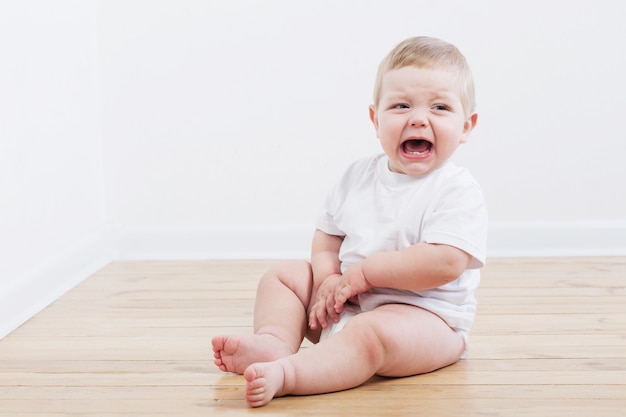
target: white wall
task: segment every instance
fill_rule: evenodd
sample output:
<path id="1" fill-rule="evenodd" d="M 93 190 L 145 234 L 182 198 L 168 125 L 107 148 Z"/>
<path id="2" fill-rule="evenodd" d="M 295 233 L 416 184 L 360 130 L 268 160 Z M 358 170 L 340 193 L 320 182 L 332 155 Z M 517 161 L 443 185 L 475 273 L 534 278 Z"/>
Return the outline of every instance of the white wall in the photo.
<path id="1" fill-rule="evenodd" d="M 111 254 L 106 248 L 106 224 L 100 120 L 98 101 L 98 63 L 95 1 L 57 1 L 0 1 L 0 337 L 49 303 L 77 282 L 110 260 Z"/>
<path id="2" fill-rule="evenodd" d="M 626 3 L 609 1 L 529 1 L 517 4 L 492 1 L 318 1 L 314 2 L 272 1 L 108 1 L 99 3 L 103 104 L 108 203 L 112 222 L 122 225 L 129 256 L 180 256 L 187 253 L 188 232 L 205 231 L 205 241 L 219 234 L 211 225 L 235 224 L 311 225 L 325 191 L 352 159 L 380 150 L 367 116 L 375 68 L 384 54 L 404 37 L 421 34 L 437 36 L 459 45 L 476 71 L 480 118 L 471 142 L 458 153 L 457 160 L 471 169 L 485 187 L 492 223 L 491 254 L 504 254 L 545 252 L 584 253 L 626 248 L 626 196 L 622 183 L 626 175 L 626 140 L 622 123 L 625 110 L 626 36 Z M 309 228 L 301 225 L 302 247 L 307 245 Z M 146 245 L 164 241 L 163 247 L 144 252 Z"/>
<path id="3" fill-rule="evenodd" d="M 367 116 L 376 66 L 385 53 L 404 37 L 422 34 L 437 36 L 459 45 L 473 67 L 478 87 L 479 126 L 455 158 L 482 182 L 491 213 L 490 255 L 626 254 L 625 135 L 622 125 L 626 107 L 626 25 L 626 3 L 610 1 L 528 1 L 518 4 L 485 0 L 435 2 L 404 0 L 298 2 L 287 0 L 244 1 L 84 0 L 0 0 L 0 337 L 71 286 L 108 261 L 120 258 L 272 257 L 306 256 L 313 222 L 323 195 L 350 161 L 380 150 Z"/>

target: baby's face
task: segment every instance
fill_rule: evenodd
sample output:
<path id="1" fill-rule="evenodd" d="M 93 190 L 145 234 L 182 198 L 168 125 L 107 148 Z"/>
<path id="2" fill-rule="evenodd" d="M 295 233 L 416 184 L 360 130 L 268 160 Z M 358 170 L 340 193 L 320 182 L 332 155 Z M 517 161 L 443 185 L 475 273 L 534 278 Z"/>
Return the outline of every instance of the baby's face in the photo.
<path id="1" fill-rule="evenodd" d="M 408 66 L 387 72 L 382 79 L 380 99 L 378 105 L 370 107 L 370 115 L 383 149 L 389 159 L 389 167 L 391 171 L 417 177 L 425 175 L 442 166 L 452 155 L 460 144 L 465 142 L 476 122 L 477 114 L 465 115 L 460 96 L 460 85 L 457 74 L 453 72 Z"/>

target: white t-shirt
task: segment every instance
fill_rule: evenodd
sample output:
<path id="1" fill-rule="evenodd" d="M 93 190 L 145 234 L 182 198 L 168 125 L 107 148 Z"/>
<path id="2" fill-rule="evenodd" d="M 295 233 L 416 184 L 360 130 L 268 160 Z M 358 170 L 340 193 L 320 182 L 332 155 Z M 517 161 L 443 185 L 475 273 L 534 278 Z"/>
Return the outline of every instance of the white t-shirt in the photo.
<path id="1" fill-rule="evenodd" d="M 332 235 L 344 236 L 339 255 L 342 271 L 353 263 L 361 261 L 372 254 L 383 251 L 400 250 L 420 242 L 445 244 L 459 248 L 473 257 L 469 267 L 459 278 L 441 287 L 423 291 L 410 291 L 385 288 L 374 288 L 358 296 L 361 310 L 367 311 L 383 304 L 400 303 L 414 305 L 428 310 L 442 317 L 453 329 L 466 335 L 472 325 L 476 310 L 475 290 L 480 280 L 479 268 L 483 266 L 486 258 L 487 212 L 481 188 L 468 171 L 449 162 L 424 177 L 413 177 L 392 172 L 388 168 L 388 160 L 384 153 L 358 161 L 351 165 L 335 187 L 327 196 L 324 206 L 316 225 L 319 230 Z"/>

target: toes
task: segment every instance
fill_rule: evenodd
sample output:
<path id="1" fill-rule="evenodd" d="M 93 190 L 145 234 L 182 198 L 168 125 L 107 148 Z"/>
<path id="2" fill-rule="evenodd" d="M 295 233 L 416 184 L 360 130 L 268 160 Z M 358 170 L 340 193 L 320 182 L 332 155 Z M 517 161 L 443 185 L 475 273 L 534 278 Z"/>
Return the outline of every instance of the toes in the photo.
<path id="1" fill-rule="evenodd" d="M 265 398 L 264 396 L 258 396 L 252 397 L 246 396 L 246 400 L 251 407 L 260 407 L 265 405 L 269 403 Z"/>
<path id="2" fill-rule="evenodd" d="M 248 366 L 245 370 L 243 375 L 247 382 L 250 383 L 254 381 L 257 377 L 257 373 L 256 369 L 252 366 Z"/>
<path id="3" fill-rule="evenodd" d="M 265 369 L 262 367 L 256 367 L 252 365 L 245 370 L 244 374 L 247 384 L 245 397 L 248 404 L 252 407 L 260 407 L 269 403 L 273 397 L 272 389 L 270 385 L 268 385 L 270 381 L 266 380 Z"/>
<path id="4" fill-rule="evenodd" d="M 262 377 L 261 379 L 257 379 L 251 383 L 249 381 L 245 396 L 246 400 L 251 407 L 259 407 L 265 405 L 269 403 L 268 396 L 270 400 L 272 398 L 267 394 L 265 385 L 266 381 Z M 249 386 L 252 384 L 257 386 Z"/>
<path id="5" fill-rule="evenodd" d="M 215 336 L 217 337 L 213 337 L 211 341 L 213 350 L 216 353 L 222 350 L 223 350 L 225 342 L 225 337 L 223 336 Z"/>
<path id="6" fill-rule="evenodd" d="M 256 408 L 257 407 L 261 407 L 267 404 L 267 403 L 269 403 L 264 400 L 260 400 L 256 401 L 248 399 L 247 400 L 247 401 L 250 407 Z"/>
<path id="7" fill-rule="evenodd" d="M 250 398 L 251 397 L 259 397 L 264 395 L 265 393 L 265 387 L 266 386 L 263 385 L 255 387 L 251 388 L 248 388 L 246 392 L 246 396 Z"/>
<path id="8" fill-rule="evenodd" d="M 247 391 L 246 392 L 250 395 L 257 395 L 264 394 L 265 392 L 266 380 L 263 378 L 259 378 L 248 383 Z"/>

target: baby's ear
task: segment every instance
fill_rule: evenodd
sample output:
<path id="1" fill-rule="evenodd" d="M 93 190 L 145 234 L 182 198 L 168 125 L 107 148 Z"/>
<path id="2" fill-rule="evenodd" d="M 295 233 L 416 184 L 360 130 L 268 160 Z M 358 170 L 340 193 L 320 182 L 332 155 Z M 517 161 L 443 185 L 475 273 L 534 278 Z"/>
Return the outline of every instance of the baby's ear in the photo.
<path id="1" fill-rule="evenodd" d="M 375 128 L 377 136 L 378 136 L 378 118 L 375 106 L 374 105 L 370 105 L 369 108 L 369 116 Z"/>
<path id="2" fill-rule="evenodd" d="M 464 123 L 464 125 L 461 139 L 461 143 L 466 143 L 471 132 L 475 127 L 477 122 L 478 117 L 478 113 L 473 113 Z"/>

